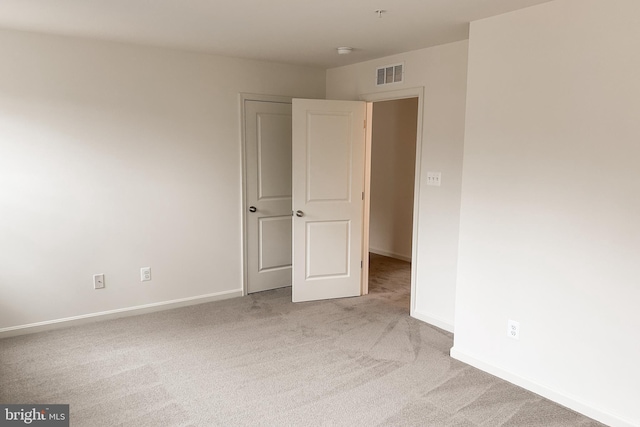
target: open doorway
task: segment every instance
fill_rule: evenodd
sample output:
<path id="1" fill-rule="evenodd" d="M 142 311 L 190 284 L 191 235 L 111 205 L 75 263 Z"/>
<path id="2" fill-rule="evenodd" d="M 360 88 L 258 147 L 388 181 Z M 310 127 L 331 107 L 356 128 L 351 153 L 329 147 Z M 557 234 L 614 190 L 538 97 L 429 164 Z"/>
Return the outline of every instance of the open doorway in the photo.
<path id="1" fill-rule="evenodd" d="M 415 184 L 416 146 L 418 126 L 418 97 L 373 102 L 372 113 L 370 198 L 369 235 L 369 293 L 405 309 L 410 309 L 411 293 L 411 262 L 412 258 L 414 201 Z"/>

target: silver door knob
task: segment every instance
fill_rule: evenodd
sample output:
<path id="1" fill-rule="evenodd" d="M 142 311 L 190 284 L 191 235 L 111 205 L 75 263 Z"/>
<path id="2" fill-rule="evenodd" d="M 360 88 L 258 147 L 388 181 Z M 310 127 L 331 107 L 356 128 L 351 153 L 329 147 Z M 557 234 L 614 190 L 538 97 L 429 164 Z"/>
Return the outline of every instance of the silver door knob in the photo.
<path id="1" fill-rule="evenodd" d="M 296 216 L 299 217 L 303 217 L 304 215 L 303 211 L 299 210 L 296 211 Z"/>
<path id="2" fill-rule="evenodd" d="M 257 208 L 254 206 L 250 206 L 249 209 L 249 211 L 253 213 L 257 211 Z"/>

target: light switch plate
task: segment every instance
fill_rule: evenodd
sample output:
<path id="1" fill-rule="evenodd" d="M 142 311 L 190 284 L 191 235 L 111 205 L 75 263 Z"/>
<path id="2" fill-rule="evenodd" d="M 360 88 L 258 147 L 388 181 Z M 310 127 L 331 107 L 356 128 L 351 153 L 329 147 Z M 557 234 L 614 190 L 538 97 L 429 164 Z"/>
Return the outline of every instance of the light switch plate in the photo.
<path id="1" fill-rule="evenodd" d="M 428 170 L 427 175 L 427 185 L 432 186 L 441 186 L 441 172 L 429 172 Z"/>

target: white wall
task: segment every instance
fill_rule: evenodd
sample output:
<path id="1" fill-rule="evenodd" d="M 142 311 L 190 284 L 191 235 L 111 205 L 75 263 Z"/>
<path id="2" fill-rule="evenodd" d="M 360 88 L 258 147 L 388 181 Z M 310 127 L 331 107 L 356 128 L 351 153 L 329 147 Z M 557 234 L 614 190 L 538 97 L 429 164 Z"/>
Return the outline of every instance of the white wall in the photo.
<path id="1" fill-rule="evenodd" d="M 370 225 L 370 251 L 376 253 L 410 261 L 412 250 L 414 186 L 418 103 L 417 97 L 397 100 L 376 102 L 373 107 L 371 164 Z"/>
<path id="2" fill-rule="evenodd" d="M 640 3 L 636 0 L 559 0 L 471 24 L 466 130 L 454 347 L 452 355 L 612 425 L 640 425 L 640 338 L 640 281 Z M 506 332 L 508 318 L 521 322 L 520 341 L 507 338 Z"/>
<path id="3" fill-rule="evenodd" d="M 359 99 L 360 95 L 405 88 L 424 87 L 425 97 L 423 107 L 421 169 L 419 196 L 419 207 L 417 249 L 417 270 L 415 307 L 411 315 L 448 330 L 453 331 L 458 241 L 459 216 L 466 87 L 468 41 L 462 41 L 327 70 L 327 99 Z M 375 68 L 393 63 L 405 62 L 405 83 L 388 88 L 375 86 Z M 442 171 L 442 187 L 426 186 L 426 171 Z"/>
<path id="4" fill-rule="evenodd" d="M 325 70 L 86 40 L 7 31 L 0 31 L 0 254 L 0 331 L 34 323 L 136 306 L 199 297 L 238 296 L 242 288 L 241 229 L 241 152 L 239 114 L 239 91 L 305 97 L 325 97 Z M 106 274 L 106 289 L 93 291 L 92 274 Z M 151 266 L 153 281 L 140 283 L 139 268 Z"/>

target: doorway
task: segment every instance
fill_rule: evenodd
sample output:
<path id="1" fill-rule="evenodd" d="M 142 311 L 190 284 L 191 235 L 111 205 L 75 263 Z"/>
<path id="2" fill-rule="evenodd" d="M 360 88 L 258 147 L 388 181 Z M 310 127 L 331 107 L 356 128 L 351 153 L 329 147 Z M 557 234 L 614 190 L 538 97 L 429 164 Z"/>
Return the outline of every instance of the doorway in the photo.
<path id="1" fill-rule="evenodd" d="M 418 97 L 372 102 L 372 108 L 370 177 L 369 230 L 369 292 L 405 308 L 410 308 L 411 284 L 411 271 L 414 219 L 416 144 L 418 134 Z"/>

